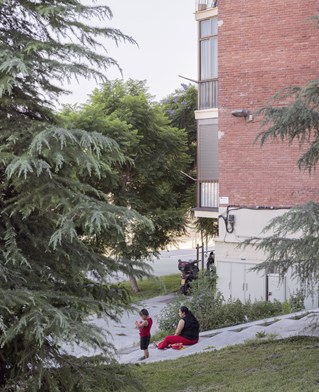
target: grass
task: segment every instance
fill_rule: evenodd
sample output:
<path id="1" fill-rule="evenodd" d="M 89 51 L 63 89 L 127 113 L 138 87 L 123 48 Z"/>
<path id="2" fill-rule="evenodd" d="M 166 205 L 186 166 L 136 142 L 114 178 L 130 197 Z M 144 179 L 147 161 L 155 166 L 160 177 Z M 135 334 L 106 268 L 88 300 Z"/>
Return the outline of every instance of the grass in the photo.
<path id="1" fill-rule="evenodd" d="M 140 280 L 138 280 L 138 286 L 140 290 L 138 293 L 132 293 L 132 298 L 135 300 L 142 300 L 151 298 L 157 296 L 170 293 L 179 292 L 180 288 L 180 273 L 176 273 L 178 274 L 173 274 L 160 277 L 151 278 Z M 131 290 L 129 280 L 122 283 L 129 291 Z"/>
<path id="2" fill-rule="evenodd" d="M 134 376 L 141 380 L 146 391 L 151 392 L 163 391 L 168 392 L 208 392 L 212 391 L 231 392 L 253 392 L 260 391 L 271 392 L 275 391 L 286 392 L 310 392 L 319 391 L 319 372 L 318 367 L 319 345 L 319 338 L 308 338 L 297 337 L 284 340 L 268 341 L 256 340 L 248 344 L 234 346 L 218 351 L 214 351 L 181 358 L 177 360 L 160 362 L 152 364 L 145 364 L 131 367 Z M 127 388 L 126 392 L 131 391 Z"/>

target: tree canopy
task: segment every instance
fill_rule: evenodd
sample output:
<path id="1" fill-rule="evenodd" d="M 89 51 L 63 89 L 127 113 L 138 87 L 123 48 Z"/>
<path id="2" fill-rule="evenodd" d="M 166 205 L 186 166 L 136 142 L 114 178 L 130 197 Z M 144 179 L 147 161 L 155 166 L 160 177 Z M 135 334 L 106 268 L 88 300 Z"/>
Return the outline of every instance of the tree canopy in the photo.
<path id="1" fill-rule="evenodd" d="M 0 390 L 15 391 L 97 391 L 118 390 L 127 380 L 127 370 L 114 364 L 112 357 L 112 347 L 98 329 L 85 321 L 93 313 L 117 319 L 129 301 L 125 290 L 109 282 L 110 273 L 119 269 L 125 272 L 132 266 L 101 254 L 101 239 L 108 238 L 109 244 L 116 244 L 131 235 L 130 226 L 135 225 L 152 230 L 152 223 L 131 208 L 115 204 L 110 198 L 106 187 L 101 188 L 100 183 L 116 181 L 115 167 L 127 164 L 127 157 L 121 153 L 119 144 L 109 137 L 94 130 L 65 129 L 52 109 L 52 104 L 65 89 L 65 80 L 80 76 L 105 79 L 104 72 L 108 67 L 117 63 L 104 52 L 103 40 L 135 42 L 118 30 L 90 25 L 90 18 L 108 19 L 112 15 L 109 7 L 87 6 L 76 0 L 41 0 L 0 1 L 0 206 L 0 295 Z M 63 351 L 63 342 L 99 349 L 100 354 L 79 359 Z"/>
<path id="2" fill-rule="evenodd" d="M 140 261 L 158 255 L 159 251 L 174 241 L 177 236 L 184 232 L 185 224 L 185 210 L 181 205 L 180 185 L 185 183 L 185 178 L 181 173 L 188 165 L 187 135 L 185 130 L 170 126 L 167 118 L 159 107 L 148 93 L 145 82 L 130 80 L 126 82 L 117 80 L 105 83 L 101 89 L 96 89 L 91 96 L 89 102 L 79 109 L 66 107 L 61 115 L 66 126 L 79 128 L 99 132 L 106 136 L 116 139 L 127 162 L 121 165 L 114 165 L 115 176 L 110 183 L 102 179 L 99 185 L 107 190 L 115 204 L 132 208 L 151 220 L 153 227 L 153 231 L 144 225 L 135 225 L 130 227 L 135 236 L 118 241 L 114 251 L 117 257 L 126 259 L 133 265 Z M 105 247 L 109 246 L 106 238 Z"/>

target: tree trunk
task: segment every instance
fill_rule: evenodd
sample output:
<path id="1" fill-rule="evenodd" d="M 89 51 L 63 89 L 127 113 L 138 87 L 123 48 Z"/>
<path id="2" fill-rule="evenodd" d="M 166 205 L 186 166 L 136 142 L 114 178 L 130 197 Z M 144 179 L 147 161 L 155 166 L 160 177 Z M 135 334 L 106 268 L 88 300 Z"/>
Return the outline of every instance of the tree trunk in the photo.
<path id="1" fill-rule="evenodd" d="M 131 275 L 129 275 L 129 278 L 132 292 L 135 293 L 139 292 L 140 291 L 135 276 Z"/>

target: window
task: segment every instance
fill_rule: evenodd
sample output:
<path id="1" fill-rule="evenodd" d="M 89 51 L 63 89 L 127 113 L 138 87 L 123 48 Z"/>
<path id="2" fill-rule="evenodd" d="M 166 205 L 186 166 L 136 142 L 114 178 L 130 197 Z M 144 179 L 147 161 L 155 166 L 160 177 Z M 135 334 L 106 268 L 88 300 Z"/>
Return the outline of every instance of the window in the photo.
<path id="1" fill-rule="evenodd" d="M 217 18 L 214 18 L 206 20 L 200 22 L 200 42 L 201 64 L 201 70 L 200 81 L 204 80 L 216 78 L 218 77 L 217 57 L 218 53 L 218 39 L 217 41 L 218 25 Z"/>
<path id="2" fill-rule="evenodd" d="M 218 41 L 217 37 L 218 31 L 218 22 L 216 17 L 199 22 L 200 24 L 200 95 L 200 109 L 205 109 L 215 107 L 217 107 L 218 73 Z"/>
<path id="3" fill-rule="evenodd" d="M 199 182 L 199 207 L 202 208 L 208 207 L 209 208 L 218 208 L 218 119 L 204 119 L 202 120 L 198 120 L 198 165 L 199 169 L 197 174 Z"/>

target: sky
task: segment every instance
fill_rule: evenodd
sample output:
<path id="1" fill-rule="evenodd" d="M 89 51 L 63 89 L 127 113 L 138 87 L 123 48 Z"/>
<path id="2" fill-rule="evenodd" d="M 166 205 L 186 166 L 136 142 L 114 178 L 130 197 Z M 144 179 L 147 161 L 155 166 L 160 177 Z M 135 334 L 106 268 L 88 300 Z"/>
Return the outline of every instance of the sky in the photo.
<path id="1" fill-rule="evenodd" d="M 113 14 L 113 20 L 104 22 L 107 26 L 119 28 L 122 32 L 134 38 L 138 42 L 138 47 L 128 43 L 121 44 L 117 47 L 109 41 L 105 42 L 110 56 L 116 59 L 123 70 L 123 80 L 130 78 L 138 80 L 147 80 L 147 85 L 151 94 L 158 100 L 162 99 L 179 87 L 181 83 L 189 83 L 178 76 L 180 75 L 197 80 L 197 26 L 194 15 L 195 7 L 195 0 L 98 0 L 96 4 L 109 6 Z M 94 81 L 81 80 L 79 84 L 75 81 L 65 88 L 73 91 L 71 95 L 61 97 L 60 102 L 73 104 L 86 102 L 89 94 L 98 86 Z M 117 79 L 122 77 L 117 68 L 107 70 L 106 75 L 109 80 Z M 85 0 L 86 5 L 91 2 L 89 0 Z"/>

